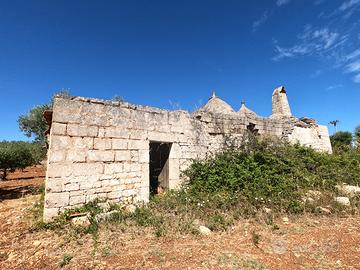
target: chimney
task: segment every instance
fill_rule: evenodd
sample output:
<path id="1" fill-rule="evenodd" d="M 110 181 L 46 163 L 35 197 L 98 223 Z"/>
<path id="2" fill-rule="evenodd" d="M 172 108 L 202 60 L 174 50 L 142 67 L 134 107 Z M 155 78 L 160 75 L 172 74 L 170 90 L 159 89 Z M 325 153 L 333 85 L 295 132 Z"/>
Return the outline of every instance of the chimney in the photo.
<path id="1" fill-rule="evenodd" d="M 292 116 L 290 108 L 287 97 L 285 88 L 284 86 L 280 86 L 274 90 L 272 97 L 272 117 L 281 117 L 285 116 L 290 117 Z"/>

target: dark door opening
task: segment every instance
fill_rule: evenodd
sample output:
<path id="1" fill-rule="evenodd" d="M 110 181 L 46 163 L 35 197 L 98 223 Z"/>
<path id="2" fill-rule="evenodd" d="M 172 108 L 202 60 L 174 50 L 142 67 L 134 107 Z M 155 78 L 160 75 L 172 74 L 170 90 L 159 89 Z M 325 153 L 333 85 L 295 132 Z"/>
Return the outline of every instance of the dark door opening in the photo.
<path id="1" fill-rule="evenodd" d="M 150 196 L 160 193 L 167 189 L 169 185 L 169 156 L 171 147 L 171 143 L 159 142 L 150 142 L 149 152 L 150 158 L 149 167 L 150 189 Z"/>

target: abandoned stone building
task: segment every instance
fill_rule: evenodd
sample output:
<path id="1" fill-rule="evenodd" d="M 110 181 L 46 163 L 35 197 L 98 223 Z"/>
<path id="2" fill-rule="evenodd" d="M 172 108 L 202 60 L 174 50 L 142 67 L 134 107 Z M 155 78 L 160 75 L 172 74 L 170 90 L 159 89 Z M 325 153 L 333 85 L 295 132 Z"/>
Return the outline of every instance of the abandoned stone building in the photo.
<path id="1" fill-rule="evenodd" d="M 147 202 L 151 195 L 163 190 L 176 188 L 181 183 L 180 172 L 188 167 L 192 159 L 201 159 L 222 148 L 228 138 L 240 139 L 244 133 L 249 131 L 260 136 L 275 136 L 291 142 L 297 142 L 321 151 L 332 152 L 327 127 L 317 124 L 313 119 L 307 118 L 298 119 L 291 114 L 285 88 L 280 87 L 274 90 L 272 97 L 272 114 L 269 118 L 259 116 L 242 104 L 239 111 L 234 111 L 232 107 L 215 95 L 211 97 L 205 106 L 193 113 L 181 110 L 171 111 L 126 103 L 79 97 L 67 98 L 55 98 L 50 124 L 49 145 L 47 167 L 44 219 L 49 220 L 65 209 L 79 206 L 96 198 L 125 203 Z"/>

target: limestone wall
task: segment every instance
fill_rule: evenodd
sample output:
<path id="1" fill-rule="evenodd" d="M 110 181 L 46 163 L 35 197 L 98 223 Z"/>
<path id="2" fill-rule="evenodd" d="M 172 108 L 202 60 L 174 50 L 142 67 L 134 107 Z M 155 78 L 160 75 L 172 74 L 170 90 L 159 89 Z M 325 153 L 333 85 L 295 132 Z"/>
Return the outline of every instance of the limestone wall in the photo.
<path id="1" fill-rule="evenodd" d="M 50 142 L 48 154 L 48 166 L 46 180 L 46 188 L 44 218 L 48 221 L 59 212 L 71 207 L 75 207 L 98 198 L 117 202 L 122 201 L 147 201 L 149 197 L 149 141 L 173 142 L 169 158 L 169 187 L 174 189 L 179 183 L 179 174 L 187 165 L 191 159 L 200 158 L 206 153 L 206 149 L 204 137 L 201 132 L 201 124 L 192 119 L 186 111 L 168 111 L 142 106 L 83 98 L 68 99 L 56 98 L 54 104 L 52 125 L 50 133 Z"/>
<path id="2" fill-rule="evenodd" d="M 247 129 L 259 135 L 271 135 L 308 145 L 323 151 L 332 151 L 326 127 L 308 124 L 300 121 L 294 117 L 270 118 L 265 118 L 258 116 L 254 113 L 235 112 L 217 101 L 216 106 L 224 106 L 225 110 L 205 111 L 199 111 L 191 115 L 185 111 L 170 111 L 144 106 L 140 106 L 124 103 L 76 97 L 71 99 L 65 98 L 56 98 L 54 102 L 51 130 L 50 130 L 44 214 L 44 219 L 49 220 L 65 209 L 78 206 L 98 198 L 118 202 L 124 202 L 131 203 L 140 201 L 147 202 L 149 198 L 149 145 L 151 141 L 172 143 L 169 158 L 169 188 L 175 188 L 181 183 L 180 172 L 187 168 L 193 159 L 204 158 L 210 153 L 218 150 L 223 147 L 229 137 L 240 139 Z"/>

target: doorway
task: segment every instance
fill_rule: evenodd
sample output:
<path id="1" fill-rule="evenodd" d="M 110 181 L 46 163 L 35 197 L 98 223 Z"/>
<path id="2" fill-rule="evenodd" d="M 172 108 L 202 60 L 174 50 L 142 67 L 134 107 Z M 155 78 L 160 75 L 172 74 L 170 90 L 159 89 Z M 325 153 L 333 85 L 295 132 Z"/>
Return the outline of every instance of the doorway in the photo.
<path id="1" fill-rule="evenodd" d="M 150 190 L 150 196 L 153 196 L 157 194 L 161 193 L 166 190 L 169 186 L 169 156 L 171 148 L 172 143 L 160 142 L 150 142 L 149 153 L 150 157 L 149 166 Z"/>

